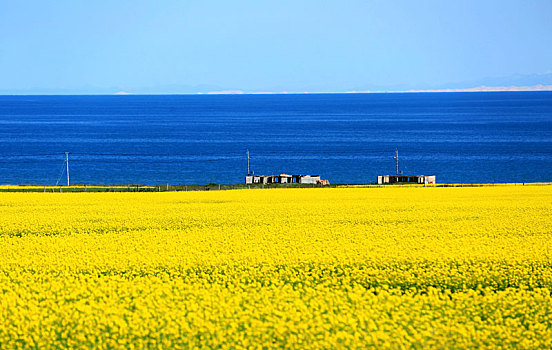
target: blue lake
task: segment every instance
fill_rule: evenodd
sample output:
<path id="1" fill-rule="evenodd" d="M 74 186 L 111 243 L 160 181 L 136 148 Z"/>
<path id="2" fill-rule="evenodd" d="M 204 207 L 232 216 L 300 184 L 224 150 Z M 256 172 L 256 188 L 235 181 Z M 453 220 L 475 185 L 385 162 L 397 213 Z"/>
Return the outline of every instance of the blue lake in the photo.
<path id="1" fill-rule="evenodd" d="M 376 175 L 395 174 L 394 150 L 398 147 L 401 170 L 406 174 L 435 174 L 438 182 L 529 182 L 552 181 L 552 92 L 497 92 L 487 93 L 338 94 L 108 96 L 0 96 L 0 184 L 47 184 L 64 183 L 64 152 L 70 152 L 70 175 L 73 183 L 100 184 L 174 184 L 241 183 L 247 171 L 246 148 L 251 152 L 251 168 L 258 174 L 318 174 L 334 183 L 363 183 L 376 181 Z"/>

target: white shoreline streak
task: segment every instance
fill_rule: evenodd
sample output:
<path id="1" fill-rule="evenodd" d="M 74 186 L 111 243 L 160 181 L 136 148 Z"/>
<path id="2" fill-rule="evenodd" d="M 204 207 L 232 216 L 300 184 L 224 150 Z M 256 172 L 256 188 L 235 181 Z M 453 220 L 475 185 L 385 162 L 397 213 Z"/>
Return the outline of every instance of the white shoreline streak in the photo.
<path id="1" fill-rule="evenodd" d="M 245 94 L 245 92 L 241 90 L 224 90 L 220 91 L 211 91 L 204 94 L 212 95 L 225 94 L 230 94 L 234 95 L 239 94 Z"/>
<path id="2" fill-rule="evenodd" d="M 241 94 L 256 94 L 260 95 L 265 94 L 269 95 L 272 94 L 352 94 L 357 93 L 357 94 L 380 93 L 424 93 L 447 92 L 507 92 L 540 91 L 552 91 L 552 85 L 540 85 L 526 86 L 482 86 L 470 88 L 463 88 L 435 89 L 417 90 L 413 89 L 409 90 L 361 90 L 326 92 L 318 92 L 314 91 L 310 92 L 301 91 L 295 92 L 290 91 L 274 92 L 248 92 L 240 90 L 231 90 L 213 91 L 205 93 L 195 93 L 198 94 L 207 94 L 211 95 L 216 94 L 226 95 Z"/>
<path id="3" fill-rule="evenodd" d="M 395 91 L 348 91 L 345 93 L 412 93 L 435 92 L 506 92 L 539 91 L 552 91 L 552 85 L 540 85 L 526 86 L 482 86 L 470 88 L 446 89 L 409 90 Z"/>
<path id="4" fill-rule="evenodd" d="M 381 93 L 435 93 L 458 92 L 525 92 L 552 91 L 552 85 L 544 85 L 540 84 L 531 86 L 482 86 L 470 88 L 429 89 L 423 90 L 417 90 L 413 89 L 409 90 L 373 90 L 329 91 L 285 91 L 275 92 L 265 91 L 261 92 L 237 90 L 226 90 L 203 92 L 192 92 L 188 93 L 168 92 L 146 93 L 121 91 L 114 93 L 25 93 L 12 93 L 10 94 L 0 93 L 0 96 L 81 96 L 97 96 L 114 95 L 118 96 L 125 95 L 136 95 L 140 96 L 155 95 L 265 95 L 288 94 L 358 94 Z"/>

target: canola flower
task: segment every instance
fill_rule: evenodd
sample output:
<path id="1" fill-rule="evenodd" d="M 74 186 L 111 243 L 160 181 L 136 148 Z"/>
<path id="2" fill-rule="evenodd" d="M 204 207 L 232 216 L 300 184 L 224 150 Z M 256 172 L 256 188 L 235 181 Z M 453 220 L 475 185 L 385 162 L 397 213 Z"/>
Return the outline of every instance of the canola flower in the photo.
<path id="1" fill-rule="evenodd" d="M 296 189 L 145 193 L 0 193 L 0 348 L 367 348 L 472 348 L 476 347 L 552 348 L 552 186 L 455 187 L 451 188 L 390 186 L 379 188 Z"/>

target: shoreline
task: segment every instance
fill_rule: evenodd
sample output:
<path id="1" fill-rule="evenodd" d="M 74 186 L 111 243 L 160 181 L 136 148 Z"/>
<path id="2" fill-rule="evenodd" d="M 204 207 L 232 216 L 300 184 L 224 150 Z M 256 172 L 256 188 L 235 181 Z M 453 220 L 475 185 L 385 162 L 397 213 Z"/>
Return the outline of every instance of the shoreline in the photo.
<path id="1" fill-rule="evenodd" d="M 88 92 L 76 93 L 27 93 L 23 92 L 19 93 L 0 93 L 0 96 L 98 96 L 199 96 L 260 95 L 320 95 L 343 94 L 402 94 L 425 93 L 476 93 L 480 92 L 484 93 L 489 92 L 552 92 L 552 85 L 537 84 L 532 86 L 480 86 L 469 88 L 424 89 L 394 90 L 362 90 L 332 91 L 290 91 L 268 92 L 260 92 L 236 90 L 232 90 L 201 92 L 195 92 L 183 93 L 175 92 L 143 93 L 139 92 L 135 93 L 131 92 L 110 92 L 92 93 Z"/>
<path id="2" fill-rule="evenodd" d="M 552 182 L 518 182 L 514 183 L 446 183 L 430 184 L 426 185 L 422 184 L 410 184 L 406 183 L 377 185 L 373 183 L 361 184 L 332 184 L 328 185 L 308 184 L 272 184 L 268 185 L 258 184 L 251 185 L 239 184 L 218 184 L 212 183 L 204 185 L 199 185 L 195 184 L 189 185 L 172 185 L 168 184 L 158 185 L 138 185 L 134 184 L 126 185 L 93 185 L 79 184 L 67 186 L 37 185 L 0 185 L 0 193 L 31 192 L 58 193 L 101 192 L 182 192 L 205 191 L 218 191 L 252 189 L 302 189 L 325 188 L 392 188 L 399 187 L 403 188 L 420 187 L 433 187 L 437 188 L 452 187 L 502 187 L 525 186 L 552 186 Z"/>

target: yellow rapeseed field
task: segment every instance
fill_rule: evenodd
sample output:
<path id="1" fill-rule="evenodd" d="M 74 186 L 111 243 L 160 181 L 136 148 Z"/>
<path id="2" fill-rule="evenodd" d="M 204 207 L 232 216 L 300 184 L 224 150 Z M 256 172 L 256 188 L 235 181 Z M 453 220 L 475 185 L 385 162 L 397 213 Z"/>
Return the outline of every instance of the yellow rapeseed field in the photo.
<path id="1" fill-rule="evenodd" d="M 287 189 L 146 193 L 0 193 L 0 348 L 318 348 L 497 348 L 552 348 L 552 186 L 524 186 L 435 188 L 390 186 L 381 188 Z"/>

